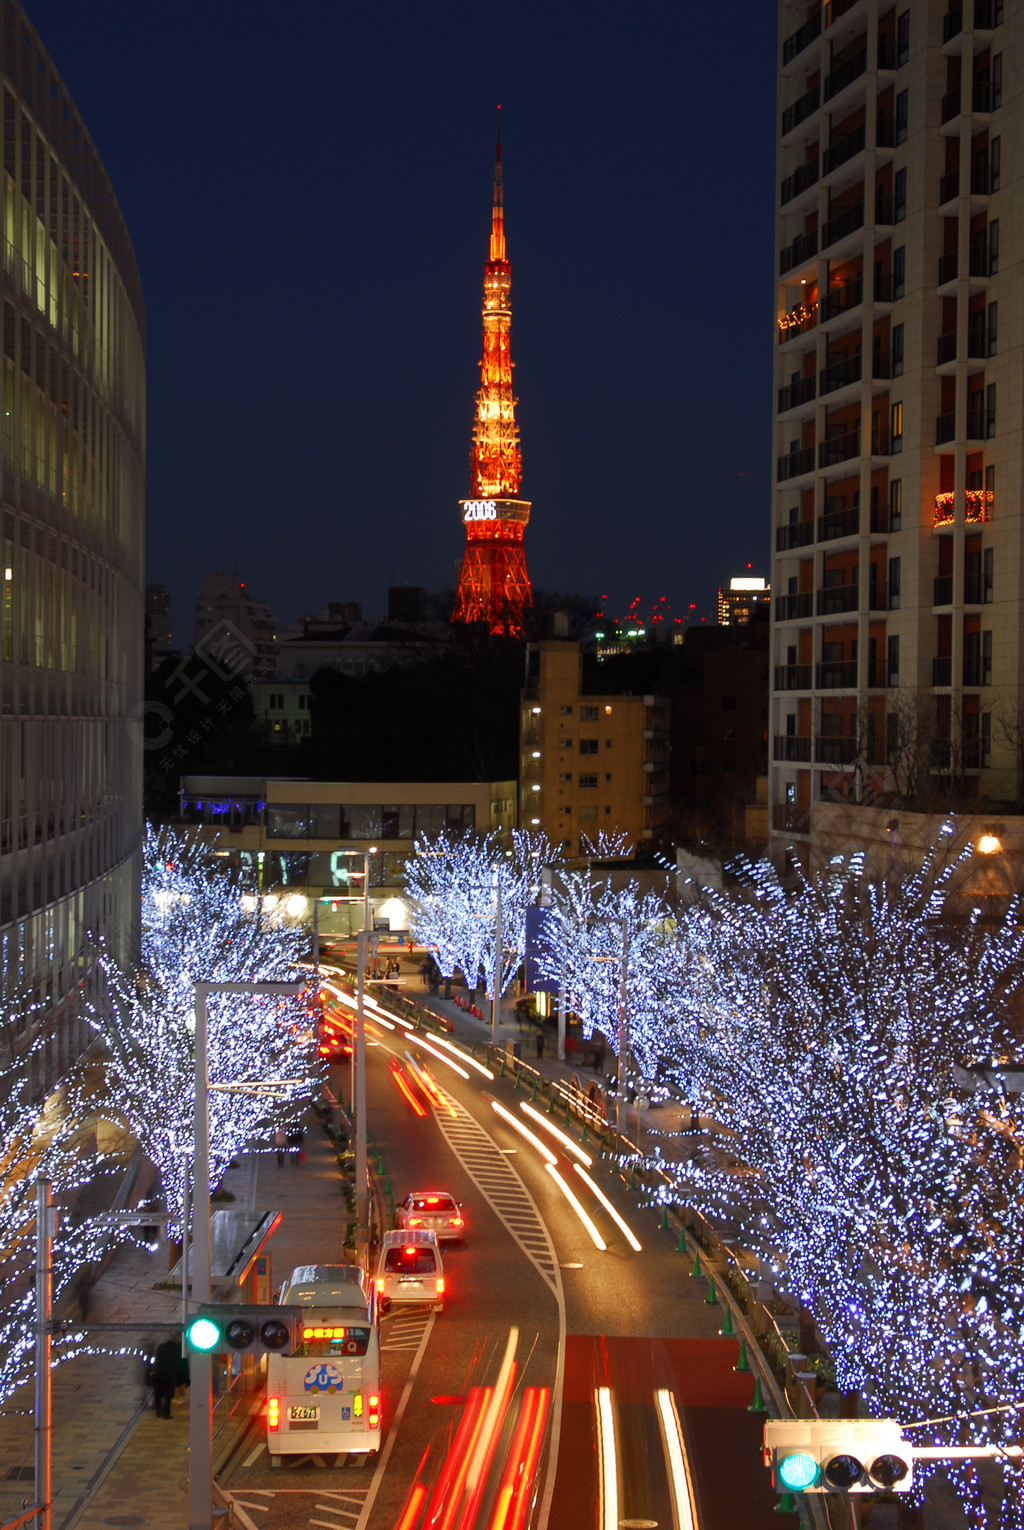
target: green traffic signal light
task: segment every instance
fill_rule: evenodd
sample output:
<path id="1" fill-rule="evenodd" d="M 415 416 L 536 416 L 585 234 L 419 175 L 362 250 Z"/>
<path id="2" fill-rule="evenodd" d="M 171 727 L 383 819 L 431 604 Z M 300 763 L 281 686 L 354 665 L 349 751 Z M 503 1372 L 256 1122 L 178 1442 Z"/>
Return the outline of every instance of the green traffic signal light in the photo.
<path id="1" fill-rule="evenodd" d="M 221 1342 L 221 1329 L 218 1323 L 206 1316 L 200 1316 L 191 1320 L 186 1329 L 186 1338 L 189 1345 L 193 1348 L 205 1353 L 214 1351 Z"/>
<path id="2" fill-rule="evenodd" d="M 815 1485 L 819 1475 L 819 1464 L 812 1455 L 802 1452 L 796 1452 L 786 1456 L 777 1464 L 776 1473 L 779 1481 L 784 1488 L 794 1492 L 803 1491 Z"/>

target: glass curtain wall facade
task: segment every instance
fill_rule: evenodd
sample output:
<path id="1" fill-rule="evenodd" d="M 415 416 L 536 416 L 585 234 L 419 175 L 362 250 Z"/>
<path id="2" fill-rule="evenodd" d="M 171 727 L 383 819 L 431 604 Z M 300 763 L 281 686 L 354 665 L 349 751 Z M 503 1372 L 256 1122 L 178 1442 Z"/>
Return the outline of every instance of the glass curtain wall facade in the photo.
<path id="1" fill-rule="evenodd" d="M 3 347 L 0 393 L 3 552 L 0 651 L 0 991 L 5 1016 L 21 1012 L 26 1001 L 42 1005 L 33 1023 L 46 1036 L 46 1049 L 35 1079 L 40 1091 L 78 1056 L 86 1039 L 81 1013 L 94 981 L 89 949 L 100 937 L 126 957 L 136 948 L 142 819 L 141 754 L 132 723 L 142 697 L 145 391 L 143 303 L 136 263 L 120 210 L 91 140 L 46 52 L 18 4 L 5 3 L 0 18 L 0 138 L 3 259 L 0 265 Z"/>

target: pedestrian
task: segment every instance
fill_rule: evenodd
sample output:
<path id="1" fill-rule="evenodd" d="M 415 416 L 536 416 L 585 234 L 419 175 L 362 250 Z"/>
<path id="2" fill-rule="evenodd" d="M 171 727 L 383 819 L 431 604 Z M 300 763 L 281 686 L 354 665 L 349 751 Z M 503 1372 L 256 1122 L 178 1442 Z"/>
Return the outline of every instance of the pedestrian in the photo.
<path id="1" fill-rule="evenodd" d="M 394 964 L 394 975 L 396 980 L 400 978 L 401 969 L 399 960 L 396 957 Z"/>
<path id="2" fill-rule="evenodd" d="M 536 1053 L 538 1060 L 543 1059 L 545 1041 L 543 1029 L 538 1027 L 536 1035 Z"/>
<path id="3" fill-rule="evenodd" d="M 301 1151 L 304 1138 L 304 1130 L 301 1124 L 297 1124 L 289 1130 L 287 1137 L 288 1146 L 293 1155 L 293 1162 L 297 1165 L 303 1155 Z"/>
<path id="4" fill-rule="evenodd" d="M 169 1419 L 171 1415 L 171 1404 L 178 1382 L 181 1342 L 169 1337 L 158 1346 L 154 1358 L 153 1369 L 154 1406 L 157 1417 Z"/>
<path id="5" fill-rule="evenodd" d="M 278 1167 L 283 1166 L 287 1139 L 284 1127 L 279 1125 L 275 1132 L 274 1140 L 277 1157 L 277 1163 Z"/>
<path id="6" fill-rule="evenodd" d="M 573 1055 L 576 1049 L 576 1042 L 572 1032 L 567 1031 L 565 1037 L 564 1048 L 566 1061 L 571 1064 L 573 1060 Z"/>

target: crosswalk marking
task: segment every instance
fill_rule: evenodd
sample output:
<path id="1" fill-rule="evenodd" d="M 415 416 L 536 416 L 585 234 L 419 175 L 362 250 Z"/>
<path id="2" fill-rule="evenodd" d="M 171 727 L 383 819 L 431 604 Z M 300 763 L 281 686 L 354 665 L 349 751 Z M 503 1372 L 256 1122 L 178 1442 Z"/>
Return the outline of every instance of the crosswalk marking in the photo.
<path id="1" fill-rule="evenodd" d="M 445 1098 L 455 1115 L 435 1111 L 435 1119 L 451 1151 L 555 1296 L 561 1301 L 561 1276 L 552 1241 L 535 1203 L 507 1157 L 488 1134 L 461 1104 L 445 1091 Z"/>

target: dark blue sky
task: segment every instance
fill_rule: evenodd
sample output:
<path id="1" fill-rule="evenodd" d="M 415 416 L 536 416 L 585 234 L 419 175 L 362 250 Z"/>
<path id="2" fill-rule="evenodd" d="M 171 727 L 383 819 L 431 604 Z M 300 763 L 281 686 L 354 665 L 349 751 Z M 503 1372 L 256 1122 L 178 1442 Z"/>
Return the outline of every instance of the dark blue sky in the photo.
<path id="1" fill-rule="evenodd" d="M 512 5 L 296 1 L 292 5 L 190 0 L 166 7 L 132 0 L 26 0 L 29 15 L 82 113 L 119 195 L 141 268 L 148 316 L 148 578 L 171 585 L 178 640 L 188 639 L 199 578 L 215 566 L 237 571 L 285 622 L 332 599 L 363 599 L 369 614 L 383 609 L 389 582 L 450 587 L 464 540 L 456 500 L 466 492 L 472 409 L 481 348 L 480 295 L 489 226 L 495 102 L 502 102 L 513 330 L 526 496 L 534 505 L 525 547 L 536 587 L 607 594 L 613 611 L 637 595 L 710 615 L 716 586 L 744 568 L 768 575 L 775 6 L 751 0 L 730 7 L 553 0 Z"/>

